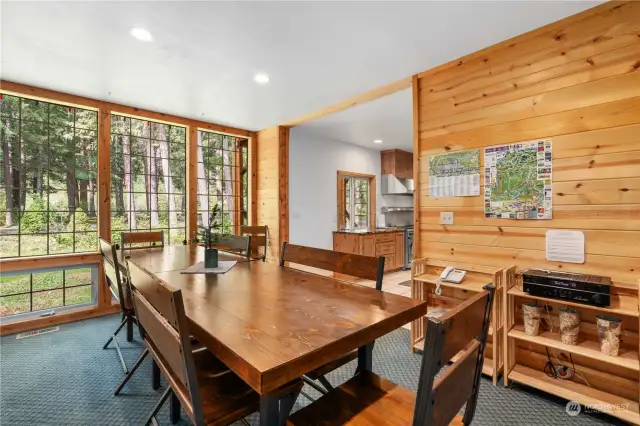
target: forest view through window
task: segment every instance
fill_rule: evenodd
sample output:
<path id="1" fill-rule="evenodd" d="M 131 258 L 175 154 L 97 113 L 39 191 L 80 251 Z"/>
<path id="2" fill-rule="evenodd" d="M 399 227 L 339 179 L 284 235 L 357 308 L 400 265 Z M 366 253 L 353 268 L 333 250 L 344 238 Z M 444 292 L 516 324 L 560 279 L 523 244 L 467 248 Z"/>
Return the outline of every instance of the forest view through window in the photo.
<path id="1" fill-rule="evenodd" d="M 186 130 L 184 127 L 112 114 L 111 135 L 111 229 L 113 242 L 120 242 L 122 231 L 141 231 L 160 230 L 164 231 L 166 244 L 182 244 L 186 237 Z"/>
<path id="2" fill-rule="evenodd" d="M 202 130 L 198 131 L 197 154 L 198 166 L 197 170 L 198 178 L 197 188 L 198 200 L 198 226 L 206 226 L 214 220 L 220 225 L 214 232 L 228 234 L 238 234 L 240 225 L 247 224 L 248 216 L 248 147 L 247 140 L 227 135 Z M 218 206 L 218 215 L 214 219 L 213 212 L 216 205 Z"/>
<path id="3" fill-rule="evenodd" d="M 97 137 L 97 112 L 95 111 L 4 94 L 0 94 L 0 165 L 2 169 L 0 176 L 0 258 L 93 251 L 97 251 L 97 207 L 96 203 Z"/>
<path id="4" fill-rule="evenodd" d="M 369 229 L 374 226 L 375 194 L 372 185 L 375 180 L 375 176 L 348 172 L 338 172 L 338 228 L 344 230 L 360 230 Z"/>

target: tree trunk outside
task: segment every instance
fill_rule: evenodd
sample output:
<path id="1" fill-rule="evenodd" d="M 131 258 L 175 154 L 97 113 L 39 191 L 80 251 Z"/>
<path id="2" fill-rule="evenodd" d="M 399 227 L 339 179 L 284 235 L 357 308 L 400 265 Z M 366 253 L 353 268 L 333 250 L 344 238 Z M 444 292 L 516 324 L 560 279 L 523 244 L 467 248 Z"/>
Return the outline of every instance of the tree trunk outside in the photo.
<path id="1" fill-rule="evenodd" d="M 88 210 L 88 181 L 86 180 L 81 180 L 78 182 L 79 188 L 79 205 L 86 213 Z"/>
<path id="2" fill-rule="evenodd" d="M 160 153 L 162 165 L 162 171 L 164 178 L 167 194 L 168 192 L 169 227 L 177 225 L 177 216 L 174 190 L 173 186 L 169 155 L 169 144 L 166 138 L 160 138 L 166 141 L 160 143 Z M 162 127 L 162 133 L 164 137 L 164 127 Z"/>
<path id="3" fill-rule="evenodd" d="M 11 226 L 13 223 L 13 198 L 11 165 L 10 146 L 8 139 L 9 138 L 5 136 L 3 143 L 3 178 L 6 192 L 5 207 L 6 211 L 5 216 L 5 222 L 6 226 Z"/>
<path id="4" fill-rule="evenodd" d="M 20 159 L 21 171 L 19 174 L 19 179 L 17 187 L 19 194 L 19 198 L 22 212 L 26 211 L 26 202 L 27 184 L 26 161 L 25 156 L 24 149 L 22 149 L 20 155 Z"/>
<path id="5" fill-rule="evenodd" d="M 227 219 L 231 219 L 231 212 L 234 210 L 232 188 L 232 165 L 233 151 L 231 150 L 233 146 L 231 137 L 227 136 L 223 136 L 223 169 L 224 169 L 221 189 L 224 199 L 224 210 L 222 213 L 222 219 L 226 218 L 227 213 L 230 215 Z M 226 153 L 228 158 L 224 158 Z"/>
<path id="6" fill-rule="evenodd" d="M 205 172 L 203 150 L 201 143 L 201 134 L 198 130 L 197 159 L 197 190 L 200 203 L 200 210 L 199 212 L 202 216 L 202 226 L 208 226 L 210 218 L 209 217 L 209 207 L 207 185 L 205 178 Z"/>
<path id="7" fill-rule="evenodd" d="M 158 206 L 158 189 L 157 156 L 157 147 L 151 147 L 150 156 L 148 159 L 149 163 L 149 169 L 150 177 L 149 175 L 150 187 L 148 193 L 148 198 L 150 201 L 149 207 L 150 215 L 150 221 L 151 227 L 156 227 L 159 225 Z"/>
<path id="8" fill-rule="evenodd" d="M 130 145 L 129 136 L 123 136 L 123 149 L 124 171 L 125 174 L 124 179 L 124 191 L 127 195 L 127 211 L 126 215 L 129 226 L 133 230 L 137 229 L 137 226 L 135 212 L 135 202 L 134 195 L 132 192 L 133 188 L 132 181 L 131 170 Z"/>
<path id="9" fill-rule="evenodd" d="M 71 170 L 67 170 L 67 175 L 66 184 L 67 190 L 68 206 L 70 215 L 73 215 L 76 210 L 76 199 L 77 193 L 75 174 L 72 168 Z"/>
<path id="10" fill-rule="evenodd" d="M 95 180 L 89 180 L 89 199 L 88 214 L 91 218 L 96 216 L 95 203 L 95 189 L 96 185 L 94 181 Z"/>

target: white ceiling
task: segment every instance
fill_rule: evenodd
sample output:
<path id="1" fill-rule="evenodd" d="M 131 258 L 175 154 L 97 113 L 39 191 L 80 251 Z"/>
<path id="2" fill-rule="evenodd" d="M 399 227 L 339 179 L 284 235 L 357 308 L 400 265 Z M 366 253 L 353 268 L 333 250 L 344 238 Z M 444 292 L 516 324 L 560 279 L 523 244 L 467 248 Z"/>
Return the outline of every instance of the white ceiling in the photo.
<path id="1" fill-rule="evenodd" d="M 3 1 L 1 15 L 1 53 L 0 78 L 183 116 L 256 130 L 286 121 L 456 58 L 593 6 L 594 2 L 557 1 L 463 2 L 211 2 L 43 1 Z M 132 26 L 144 27 L 153 34 L 155 42 L 146 43 L 133 39 L 128 33 Z M 269 85 L 259 86 L 252 81 L 255 72 L 266 72 L 272 77 Z"/>
<path id="2" fill-rule="evenodd" d="M 379 150 L 397 148 L 413 152 L 413 130 L 412 89 L 406 89 L 373 101 L 330 115 L 304 123 L 300 127 L 335 140 L 360 145 L 370 149 Z M 378 144 L 372 142 L 378 138 L 384 143 Z"/>

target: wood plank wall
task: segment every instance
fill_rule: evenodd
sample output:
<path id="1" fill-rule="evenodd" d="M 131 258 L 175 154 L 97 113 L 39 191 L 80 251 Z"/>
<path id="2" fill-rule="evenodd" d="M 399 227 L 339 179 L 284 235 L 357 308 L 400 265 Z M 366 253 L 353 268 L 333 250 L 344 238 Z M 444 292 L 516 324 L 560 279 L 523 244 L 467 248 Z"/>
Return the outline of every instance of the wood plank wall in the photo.
<path id="1" fill-rule="evenodd" d="M 289 158 L 289 128 L 284 126 L 275 126 L 270 128 L 257 132 L 256 152 L 257 156 L 257 189 L 255 193 L 256 205 L 256 218 L 255 225 L 268 225 L 267 261 L 278 261 L 282 242 L 288 241 L 289 225 L 289 197 L 288 192 Z"/>
<path id="2" fill-rule="evenodd" d="M 616 281 L 637 285 L 640 267 L 640 2 L 610 2 L 420 74 L 414 80 L 414 91 L 418 96 L 414 120 L 418 125 L 415 137 L 419 153 L 416 170 L 417 194 L 417 256 L 497 266 L 515 264 L 518 268 L 539 267 L 613 276 Z M 483 197 L 432 198 L 428 190 L 428 155 L 548 137 L 553 139 L 553 219 L 521 221 L 483 218 Z M 581 265 L 545 261 L 545 233 L 547 229 L 583 229 L 586 239 L 586 262 Z M 454 226 L 439 225 L 441 211 L 454 211 Z"/>

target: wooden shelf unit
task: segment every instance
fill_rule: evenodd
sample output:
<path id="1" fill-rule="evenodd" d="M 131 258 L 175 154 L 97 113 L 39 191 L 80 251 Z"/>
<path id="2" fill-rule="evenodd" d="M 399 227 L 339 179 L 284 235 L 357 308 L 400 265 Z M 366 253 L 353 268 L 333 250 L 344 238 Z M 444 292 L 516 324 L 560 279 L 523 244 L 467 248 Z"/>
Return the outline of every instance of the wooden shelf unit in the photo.
<path id="1" fill-rule="evenodd" d="M 611 288 L 611 307 L 598 307 L 555 299 L 533 296 L 522 291 L 521 277 L 505 273 L 503 315 L 506 321 L 504 328 L 504 386 L 514 381 L 587 406 L 636 425 L 640 425 L 640 335 L 640 295 L 638 287 L 630 283 L 614 282 Z M 615 316 L 623 320 L 619 357 L 604 355 L 600 350 L 595 317 L 603 314 Z M 581 319 L 579 340 L 576 345 L 562 343 L 559 333 L 558 309 L 567 306 L 580 310 Z M 521 304 L 526 301 L 535 301 L 544 306 L 540 335 L 530 336 L 524 333 Z M 547 361 L 547 349 L 553 363 L 574 367 L 578 373 L 570 380 L 555 379 L 544 372 L 544 365 Z"/>
<path id="2" fill-rule="evenodd" d="M 428 301 L 429 309 L 442 308 L 446 310 L 453 308 L 482 290 L 485 285 L 490 284 L 496 287 L 488 339 L 485 354 L 483 373 L 491 377 L 495 386 L 503 368 L 503 342 L 504 336 L 503 329 L 504 319 L 502 315 L 504 269 L 500 268 L 439 260 L 426 258 L 416 259 L 412 262 L 412 297 Z M 442 272 L 448 265 L 468 272 L 460 284 L 441 282 L 442 296 L 435 295 L 436 282 Z M 411 351 L 423 350 L 426 333 L 427 321 L 425 317 L 411 322 Z M 510 269 L 515 272 L 515 267 Z"/>

